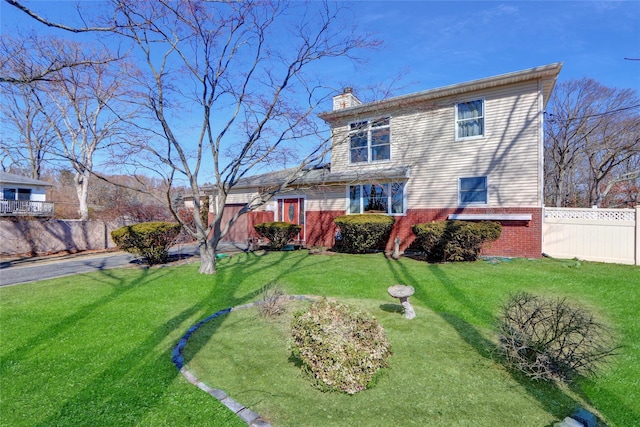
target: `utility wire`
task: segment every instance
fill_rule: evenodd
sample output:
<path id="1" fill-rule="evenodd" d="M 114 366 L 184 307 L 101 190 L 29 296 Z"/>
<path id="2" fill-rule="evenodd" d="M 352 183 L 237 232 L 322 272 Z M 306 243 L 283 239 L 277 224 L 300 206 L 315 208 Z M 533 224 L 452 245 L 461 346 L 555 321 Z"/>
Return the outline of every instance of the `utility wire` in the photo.
<path id="1" fill-rule="evenodd" d="M 640 107 L 640 103 L 635 105 L 621 108 L 614 110 L 601 113 L 598 113 L 581 117 L 566 119 L 559 119 L 562 120 L 566 121 L 573 120 L 581 120 L 590 118 L 603 116 L 612 114 L 617 113 L 623 111 L 634 109 Z M 552 119 L 555 115 L 551 113 L 547 114 Z"/>

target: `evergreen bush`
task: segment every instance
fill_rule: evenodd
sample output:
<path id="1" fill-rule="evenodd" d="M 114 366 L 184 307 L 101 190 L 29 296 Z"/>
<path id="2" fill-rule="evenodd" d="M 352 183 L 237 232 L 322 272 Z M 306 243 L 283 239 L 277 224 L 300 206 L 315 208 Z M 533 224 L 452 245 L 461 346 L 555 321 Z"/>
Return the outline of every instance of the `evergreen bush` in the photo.
<path id="1" fill-rule="evenodd" d="M 373 214 L 358 214 L 356 215 L 347 215 L 336 217 L 333 222 L 339 227 L 341 238 L 341 250 L 348 253 L 366 253 L 378 249 L 384 249 L 395 221 L 393 217 L 385 215 Z"/>
<path id="2" fill-rule="evenodd" d="M 145 222 L 127 226 L 121 227 L 111 232 L 112 239 L 122 250 L 142 256 L 148 265 L 153 265 L 167 262 L 169 256 L 168 251 L 180 233 L 181 229 L 181 225 L 177 223 L 161 222 Z"/>
<path id="3" fill-rule="evenodd" d="M 300 233 L 302 226 L 285 222 L 266 222 L 254 225 L 254 228 L 259 235 L 269 240 L 269 248 L 273 250 L 281 250 Z"/>
<path id="4" fill-rule="evenodd" d="M 388 359 L 391 354 L 391 346 L 382 327 L 370 313 L 343 304 L 324 299 L 311 305 L 307 311 L 296 314 L 292 322 L 293 350 L 293 357 L 312 374 L 316 386 L 325 391 L 334 390 L 353 394 L 366 389 L 380 369 L 389 366 Z"/>
<path id="5" fill-rule="evenodd" d="M 501 235 L 501 227 L 499 223 L 486 221 L 482 222 L 473 222 L 451 220 L 430 223 L 416 224 L 411 228 L 416 238 L 414 246 L 425 252 L 427 261 L 436 262 L 475 261 L 479 257 L 483 243 L 496 240 Z"/>

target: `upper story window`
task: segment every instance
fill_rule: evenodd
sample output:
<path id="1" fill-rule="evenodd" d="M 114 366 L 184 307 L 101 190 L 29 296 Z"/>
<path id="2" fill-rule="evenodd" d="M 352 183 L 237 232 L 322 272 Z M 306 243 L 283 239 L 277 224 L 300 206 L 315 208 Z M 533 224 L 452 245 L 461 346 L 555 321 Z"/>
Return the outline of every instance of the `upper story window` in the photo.
<path id="1" fill-rule="evenodd" d="M 456 104 L 456 140 L 461 140 L 471 138 L 478 138 L 484 136 L 484 99 L 479 99 L 474 101 L 464 102 Z"/>
<path id="2" fill-rule="evenodd" d="M 392 183 L 351 185 L 347 187 L 347 191 L 349 199 L 348 204 L 348 214 L 374 213 L 383 213 L 393 215 L 400 215 L 405 213 L 405 184 L 402 182 L 394 182 Z"/>
<path id="3" fill-rule="evenodd" d="M 349 124 L 350 159 L 350 163 L 369 163 L 390 160 L 390 117 L 380 119 L 355 122 Z"/>
<path id="4" fill-rule="evenodd" d="M 479 177 L 463 177 L 459 178 L 459 202 L 461 205 L 476 204 L 488 204 L 488 195 L 487 176 L 481 176 Z"/>
<path id="5" fill-rule="evenodd" d="M 29 201 L 31 197 L 31 189 L 17 188 L 19 189 L 11 188 L 3 188 L 3 199 L 8 200 L 14 200 Z"/>

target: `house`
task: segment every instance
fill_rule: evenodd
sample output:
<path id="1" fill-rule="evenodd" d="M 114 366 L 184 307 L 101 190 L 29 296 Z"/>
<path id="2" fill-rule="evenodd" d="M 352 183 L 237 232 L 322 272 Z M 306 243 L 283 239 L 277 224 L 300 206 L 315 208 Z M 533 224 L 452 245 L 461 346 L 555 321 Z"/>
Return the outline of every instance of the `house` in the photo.
<path id="1" fill-rule="evenodd" d="M 46 201 L 46 189 L 53 186 L 47 182 L 5 172 L 0 172 L 0 216 L 52 216 L 54 212 L 54 203 Z"/>
<path id="2" fill-rule="evenodd" d="M 482 250 L 487 255 L 526 257 L 540 257 L 542 253 L 543 190 L 543 112 L 563 64 L 557 63 L 363 104 L 349 88 L 333 99 L 333 110 L 318 115 L 332 128 L 331 164 L 303 171 L 285 170 L 242 179 L 228 196 L 225 217 L 230 217 L 264 189 L 276 185 L 292 173 L 300 174 L 289 189 L 248 214 L 232 228 L 226 240 L 243 241 L 254 234 L 253 224 L 269 220 L 294 222 L 304 226 L 298 240 L 307 245 L 333 246 L 336 230 L 333 219 L 340 215 L 372 212 L 392 215 L 396 220 L 388 246 L 392 250 L 394 238 L 400 237 L 402 251 L 408 248 L 414 238 L 411 229 L 412 224 L 450 219 L 499 221 L 503 226 L 501 238 Z"/>

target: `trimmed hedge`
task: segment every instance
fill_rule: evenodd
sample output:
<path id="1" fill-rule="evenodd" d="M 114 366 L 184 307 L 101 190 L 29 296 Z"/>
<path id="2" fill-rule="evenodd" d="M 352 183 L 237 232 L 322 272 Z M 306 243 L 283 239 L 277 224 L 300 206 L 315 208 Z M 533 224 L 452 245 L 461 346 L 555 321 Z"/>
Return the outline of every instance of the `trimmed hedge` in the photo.
<path id="1" fill-rule="evenodd" d="M 391 346 L 381 325 L 370 313 L 338 302 L 323 299 L 311 305 L 307 311 L 296 314 L 292 322 L 292 333 L 293 341 L 292 356 L 313 376 L 316 386 L 324 391 L 334 390 L 353 394 L 370 386 L 380 368 L 389 367 L 388 359 L 391 355 Z"/>
<path id="2" fill-rule="evenodd" d="M 482 246 L 485 242 L 494 241 L 498 239 L 501 233 L 501 224 L 494 222 L 472 222 L 452 220 L 419 224 L 411 227 L 416 239 L 414 246 L 425 252 L 427 261 L 432 262 L 446 262 L 475 261 L 479 257 Z"/>
<path id="3" fill-rule="evenodd" d="M 348 253 L 366 253 L 378 249 L 384 249 L 395 221 L 393 217 L 385 215 L 373 214 L 358 214 L 356 215 L 347 215 L 336 217 L 333 222 L 340 228 L 341 242 L 341 250 Z"/>
<path id="4" fill-rule="evenodd" d="M 269 240 L 269 247 L 273 250 L 281 250 L 299 234 L 302 228 L 300 225 L 284 222 L 267 222 L 254 225 L 254 228 L 259 235 Z"/>
<path id="5" fill-rule="evenodd" d="M 165 263 L 169 256 L 168 251 L 180 233 L 181 229 L 181 225 L 177 223 L 159 222 L 145 222 L 119 228 L 111 232 L 112 239 L 124 251 L 144 257 L 146 264 L 151 265 Z"/>

